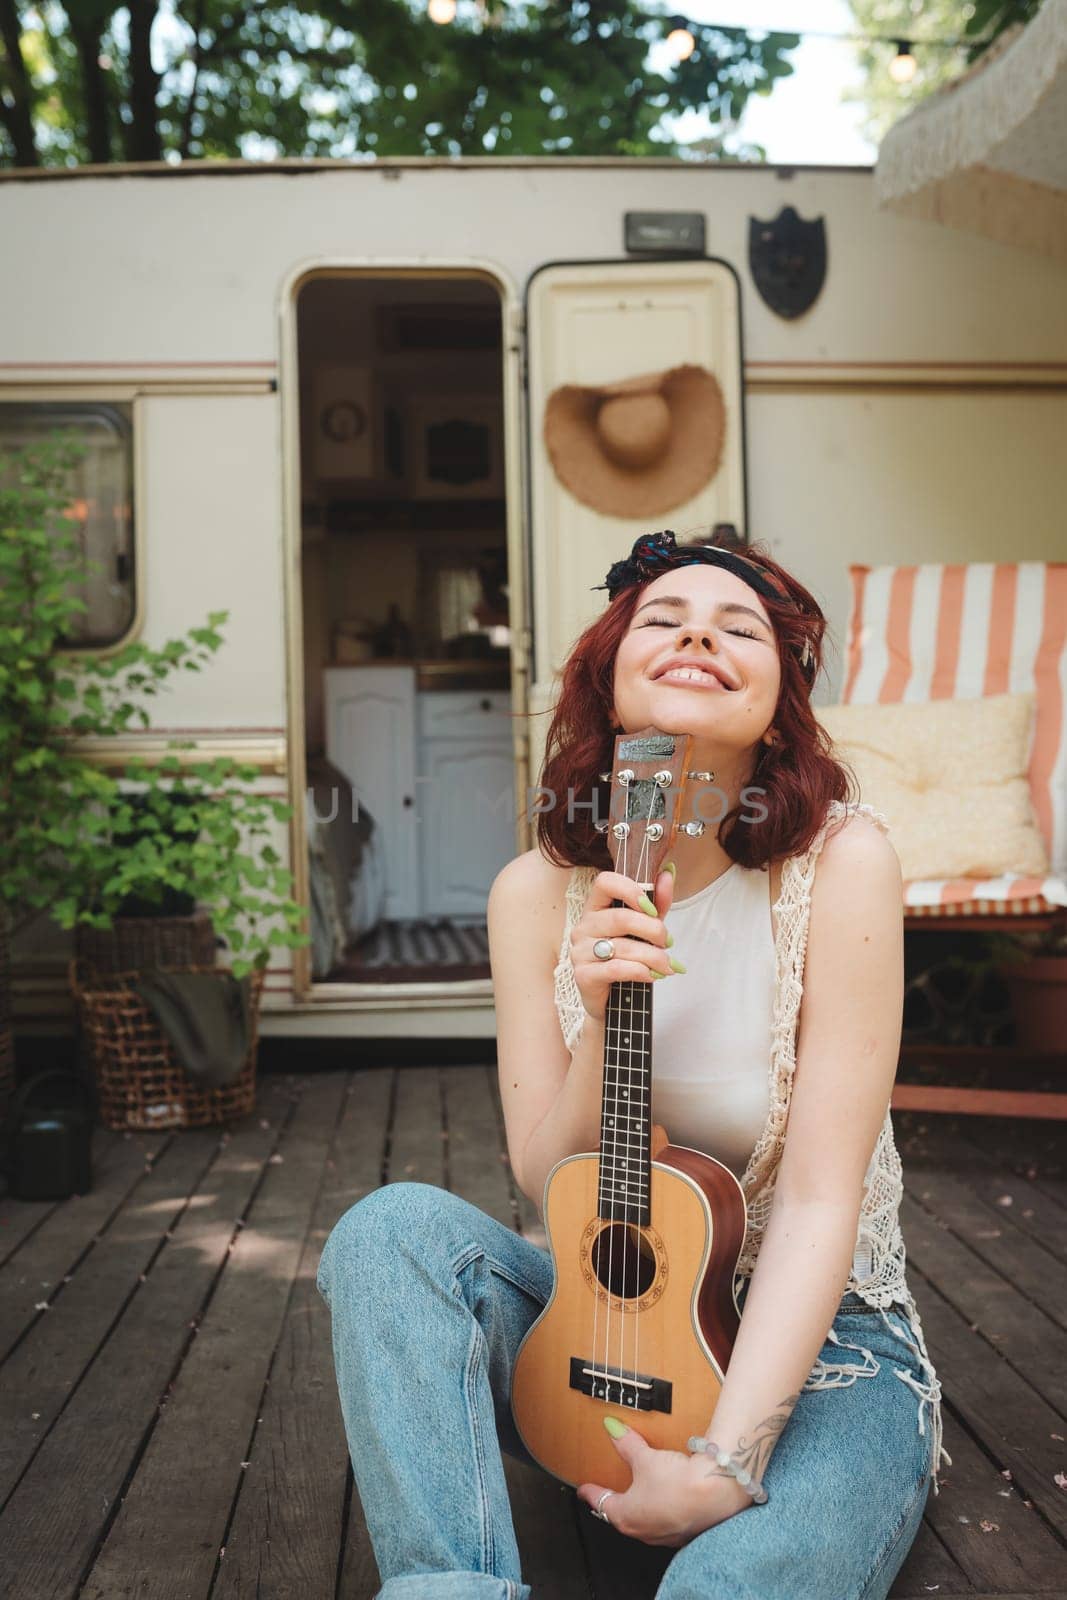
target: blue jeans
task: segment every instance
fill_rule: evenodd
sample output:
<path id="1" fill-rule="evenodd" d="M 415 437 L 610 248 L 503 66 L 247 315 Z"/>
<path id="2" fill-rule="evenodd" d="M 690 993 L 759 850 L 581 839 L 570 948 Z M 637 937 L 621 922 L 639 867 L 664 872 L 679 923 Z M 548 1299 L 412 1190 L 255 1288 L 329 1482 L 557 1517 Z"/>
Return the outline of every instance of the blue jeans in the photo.
<path id="1" fill-rule="evenodd" d="M 500 1450 L 529 1461 L 511 1422 L 509 1399 L 513 1363 L 521 1340 L 547 1301 L 552 1277 L 548 1254 L 452 1193 L 417 1183 L 396 1183 L 372 1193 L 341 1216 L 327 1240 L 318 1270 L 318 1287 L 330 1308 L 339 1396 L 354 1472 L 382 1582 L 378 1600 L 526 1600 Z M 883 1600 L 918 1531 L 931 1479 L 931 1434 L 919 1432 L 915 1396 L 893 1369 L 922 1377 L 913 1354 L 887 1325 L 908 1336 L 911 1330 L 903 1313 L 859 1311 L 856 1297 L 846 1296 L 820 1357 L 827 1364 L 851 1360 L 859 1371 L 842 1385 L 803 1392 L 766 1468 L 768 1499 L 700 1535 L 670 1557 L 656 1600 Z"/>

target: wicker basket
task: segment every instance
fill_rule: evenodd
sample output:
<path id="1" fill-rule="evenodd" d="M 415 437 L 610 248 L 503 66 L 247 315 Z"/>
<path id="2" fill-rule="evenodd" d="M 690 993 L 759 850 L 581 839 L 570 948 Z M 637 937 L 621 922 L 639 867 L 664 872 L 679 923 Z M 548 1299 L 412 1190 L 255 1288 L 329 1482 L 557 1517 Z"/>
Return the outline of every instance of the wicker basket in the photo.
<path id="1" fill-rule="evenodd" d="M 117 917 L 109 929 L 96 929 L 83 924 L 77 927 L 75 937 L 76 960 L 82 965 L 106 973 L 120 973 L 152 967 L 189 968 L 215 965 L 216 937 L 210 915 L 205 911 L 196 911 L 187 916 Z"/>
<path id="2" fill-rule="evenodd" d="M 99 1098 L 99 1117 L 105 1127 L 117 1130 L 151 1130 L 198 1127 L 222 1123 L 249 1113 L 254 1107 L 259 1011 L 263 980 L 261 969 L 251 975 L 249 1052 L 239 1074 L 231 1084 L 217 1088 L 204 1088 L 182 1068 L 152 1013 L 133 986 L 140 975 L 136 970 L 107 974 L 75 964 L 72 969 L 72 987 L 91 1056 Z M 192 966 L 180 970 L 226 973 L 227 968 Z"/>

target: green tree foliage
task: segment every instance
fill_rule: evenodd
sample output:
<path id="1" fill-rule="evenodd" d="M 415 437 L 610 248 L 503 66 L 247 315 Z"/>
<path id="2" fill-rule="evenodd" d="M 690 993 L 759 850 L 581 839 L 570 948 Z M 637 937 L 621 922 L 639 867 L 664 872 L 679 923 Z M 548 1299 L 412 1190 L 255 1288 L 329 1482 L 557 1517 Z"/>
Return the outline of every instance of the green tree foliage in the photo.
<path id="1" fill-rule="evenodd" d="M 1042 0 L 850 0 L 858 32 L 878 38 L 909 40 L 918 68 L 914 79 L 900 86 L 890 78 L 888 68 L 896 49 L 893 42 L 863 45 L 859 53 L 864 82 L 846 94 L 846 99 L 866 107 L 865 132 L 877 144 L 895 121 L 930 94 L 958 76 L 1008 28 L 1031 20 Z M 963 40 L 961 50 L 921 46 L 922 39 Z"/>
<path id="2" fill-rule="evenodd" d="M 493 154 L 640 155 L 677 153 L 664 120 L 693 108 L 709 115 L 720 140 L 739 116 L 749 93 L 766 91 L 792 68 L 786 54 L 800 42 L 795 34 L 752 36 L 694 23 L 697 50 L 676 70 L 654 71 L 648 51 L 669 32 L 668 12 L 645 12 L 637 0 L 460 0 L 455 22 L 438 27 L 420 0 L 313 0 L 305 5 L 273 0 L 133 0 L 121 8 L 104 0 L 0 0 L 0 162 L 22 166 L 270 156 L 323 157 Z"/>

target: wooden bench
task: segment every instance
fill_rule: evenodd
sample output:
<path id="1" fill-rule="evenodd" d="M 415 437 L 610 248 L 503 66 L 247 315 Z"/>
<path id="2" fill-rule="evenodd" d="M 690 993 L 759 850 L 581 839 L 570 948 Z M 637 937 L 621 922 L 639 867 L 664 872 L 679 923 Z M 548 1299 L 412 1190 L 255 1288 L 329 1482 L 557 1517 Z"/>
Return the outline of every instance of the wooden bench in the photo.
<path id="1" fill-rule="evenodd" d="M 932 879 L 905 882 L 905 935 L 936 931 L 959 935 L 1067 930 L 1067 696 L 1067 563 L 1028 562 L 849 567 L 852 596 L 843 702 L 852 705 L 972 699 L 1007 693 L 1034 692 L 1036 721 L 1029 771 L 1034 812 L 1052 864 L 1050 874 L 1040 881 L 1015 875 L 994 880 Z M 898 1082 L 892 1104 L 902 1109 L 1067 1119 L 1067 1093 L 974 1086 L 973 1079 L 992 1064 L 1055 1068 L 1064 1065 L 1057 1055 L 1043 1059 L 1006 1047 L 912 1046 L 901 1054 L 907 1079 L 925 1066 L 964 1076 L 959 1084 Z"/>

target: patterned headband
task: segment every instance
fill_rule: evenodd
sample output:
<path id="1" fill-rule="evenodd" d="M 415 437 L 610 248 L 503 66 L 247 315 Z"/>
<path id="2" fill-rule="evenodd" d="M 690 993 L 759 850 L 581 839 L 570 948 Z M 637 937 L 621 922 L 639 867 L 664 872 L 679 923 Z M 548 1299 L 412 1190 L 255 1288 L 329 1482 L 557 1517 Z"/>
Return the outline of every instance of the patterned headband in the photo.
<path id="1" fill-rule="evenodd" d="M 609 602 L 631 586 L 645 583 L 667 571 L 684 565 L 703 564 L 718 566 L 732 572 L 761 596 L 781 602 L 796 603 L 777 579 L 749 559 L 733 551 L 711 545 L 677 546 L 674 531 L 666 531 L 641 536 L 634 542 L 629 557 L 615 562 L 610 569 L 604 583 L 593 587 L 609 590 Z M 815 656 L 810 639 L 805 639 L 802 646 L 792 648 L 808 681 L 814 678 Z"/>

